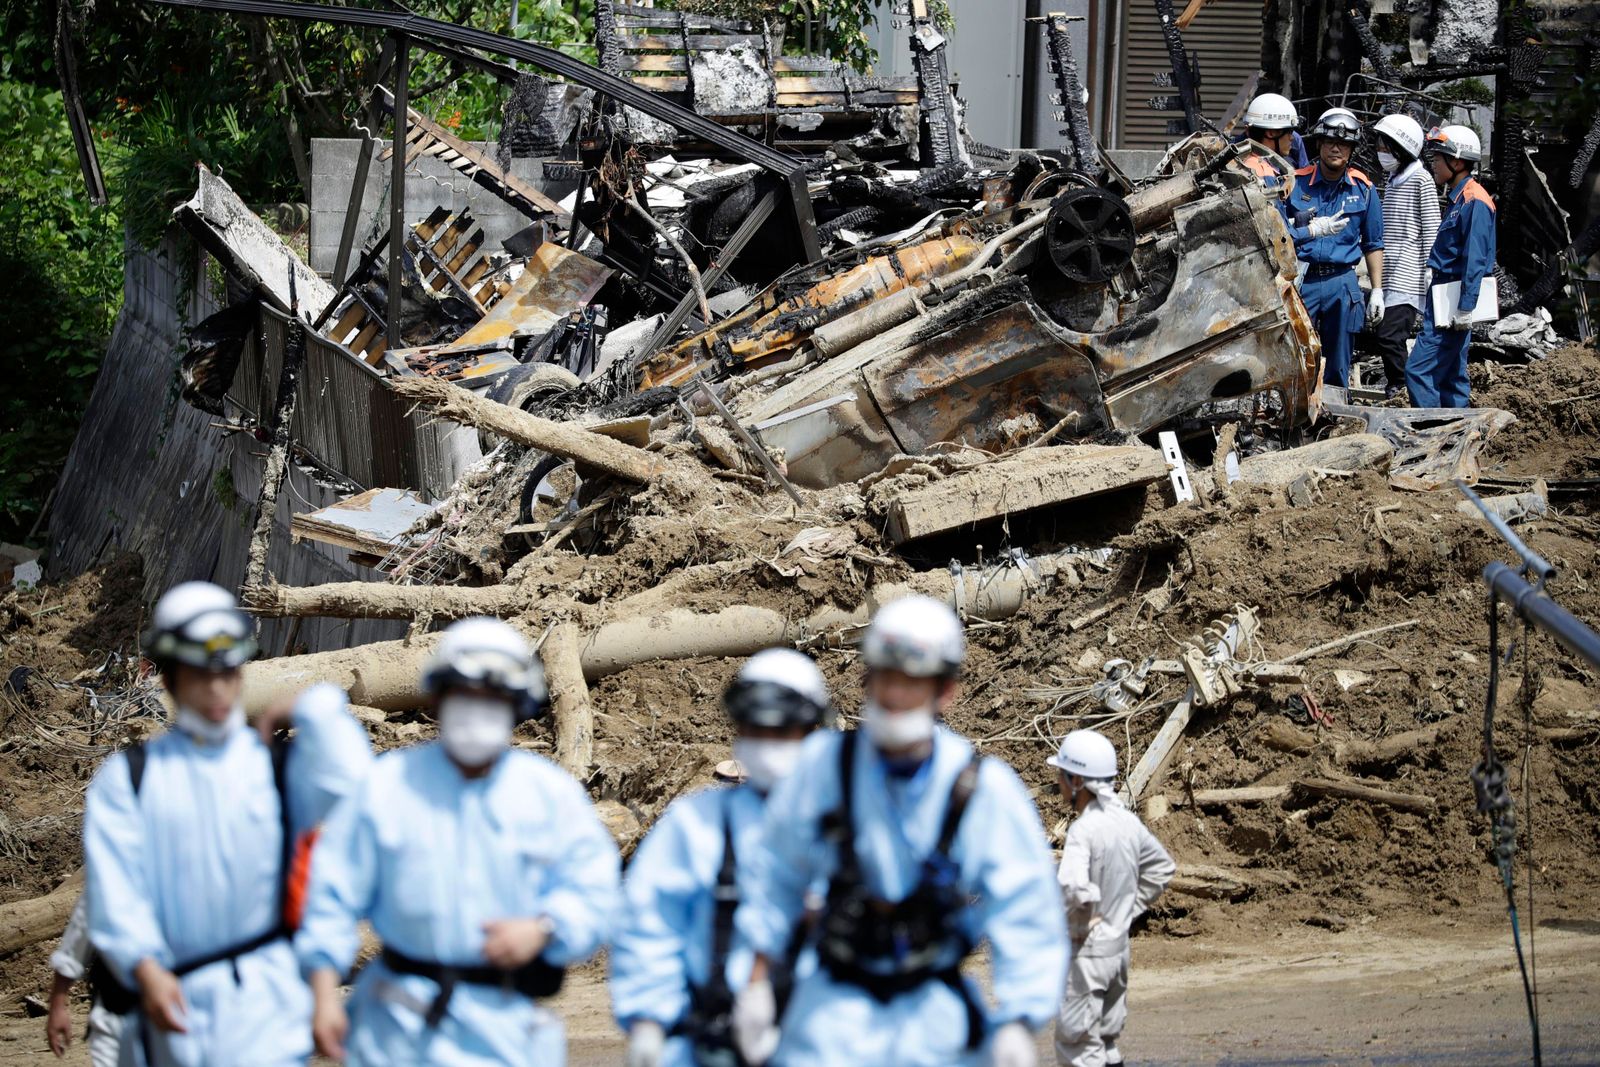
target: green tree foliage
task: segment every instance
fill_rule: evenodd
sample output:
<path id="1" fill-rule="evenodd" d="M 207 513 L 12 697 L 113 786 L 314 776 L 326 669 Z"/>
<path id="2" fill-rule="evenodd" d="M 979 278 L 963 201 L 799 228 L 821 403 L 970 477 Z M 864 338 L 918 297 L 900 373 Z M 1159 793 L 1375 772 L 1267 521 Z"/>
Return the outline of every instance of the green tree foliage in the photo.
<path id="1" fill-rule="evenodd" d="M 21 541 L 31 528 L 70 448 L 121 299 L 122 233 L 114 209 L 93 207 L 87 201 L 59 92 L 12 80 L 0 80 L 0 168 L 8 191 L 0 197 L 0 277 L 6 278 L 7 298 L 0 302 L 0 332 L 6 353 L 5 386 L 0 389 L 0 541 Z"/>

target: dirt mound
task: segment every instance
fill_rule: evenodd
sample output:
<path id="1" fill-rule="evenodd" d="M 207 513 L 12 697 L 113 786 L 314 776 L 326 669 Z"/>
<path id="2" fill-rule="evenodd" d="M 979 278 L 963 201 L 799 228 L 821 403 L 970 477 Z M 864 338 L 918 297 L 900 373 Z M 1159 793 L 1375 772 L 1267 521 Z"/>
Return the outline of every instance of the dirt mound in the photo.
<path id="1" fill-rule="evenodd" d="M 1359 632 L 1389 629 L 1305 659 L 1306 683 L 1264 683 L 1194 717 L 1164 777 L 1150 789 L 1166 812 L 1148 808 L 1153 828 L 1184 865 L 1217 868 L 1242 881 L 1230 902 L 1169 894 L 1150 925 L 1174 936 L 1439 916 L 1492 921 L 1504 902 L 1467 775 L 1480 756 L 1488 657 L 1483 565 L 1511 554 L 1477 518 L 1457 513 L 1454 493 L 1398 493 L 1379 473 L 1326 477 L 1307 507 L 1269 490 L 1239 487 L 1226 501 L 1170 507 L 1164 485 L 1082 505 L 1059 517 L 1010 525 L 1018 540 L 985 548 L 988 560 L 1015 547 L 1033 556 L 1072 544 L 1109 550 L 1002 623 L 970 622 L 971 663 L 950 724 L 1020 771 L 1058 835 L 1063 813 L 1045 759 L 1066 731 L 1089 724 L 1111 736 L 1128 765 L 1144 751 L 1187 685 L 1181 674 L 1154 672 L 1130 711 L 1109 712 L 1090 691 L 1108 660 L 1173 660 L 1215 620 L 1241 604 L 1257 610 L 1261 632 L 1239 658 L 1269 664 Z M 914 566 L 884 543 L 871 485 L 812 494 L 805 510 L 754 478 L 686 465 L 600 518 L 605 554 L 542 550 L 522 558 L 505 577 L 583 619 L 683 607 L 708 611 L 740 603 L 771 607 L 799 618 L 820 605 L 854 608 L 881 582 L 906 580 Z M 37 683 L 0 703 L 0 800 L 8 821 L 0 838 L 0 902 L 39 894 L 77 867 L 81 792 L 99 754 L 147 719 L 127 659 L 140 628 L 138 561 L 122 558 L 99 572 L 0 607 L 0 669 L 31 667 Z M 1542 916 L 1591 914 L 1600 896 L 1590 877 L 1600 859 L 1600 773 L 1590 758 L 1600 727 L 1591 674 L 1538 635 L 1525 646 L 1536 695 L 1526 713 L 1515 703 L 1523 670 L 1520 645 L 1503 678 L 1497 745 L 1518 798 L 1519 880 L 1532 882 Z M 719 698 L 738 662 L 703 658 L 640 665 L 594 682 L 596 762 L 588 783 L 595 797 L 622 802 L 647 824 L 674 796 L 709 780 L 730 739 Z M 1600 366 L 1592 349 L 1568 349 L 1527 368 L 1498 368 L 1475 399 L 1511 409 L 1521 420 L 1490 445 L 1484 467 L 1501 476 L 1585 477 L 1600 400 L 1584 395 Z M 1588 499 L 1569 495 L 1521 534 L 1563 572 L 1552 589 L 1579 618 L 1600 618 L 1600 587 L 1592 575 L 1600 534 Z M 850 722 L 862 673 L 849 633 L 810 643 Z M 1414 799 L 1421 812 L 1308 792 L 1304 781 L 1346 778 Z M 44 945 L 0 964 L 0 987 L 42 981 Z M 433 727 L 415 713 L 373 727 L 379 747 L 423 739 Z M 1196 804 L 1196 793 L 1249 786 L 1284 787 L 1253 803 Z M 525 743 L 548 749 L 550 726 L 529 728 Z M 1521 639 L 1520 627 L 1504 626 L 1505 642 Z"/>
<path id="2" fill-rule="evenodd" d="M 1595 442 L 1600 423 L 1600 353 L 1590 346 L 1570 345 L 1527 367 L 1486 364 L 1472 366 L 1473 405 L 1503 408 L 1517 416 L 1518 422 L 1488 444 L 1483 458 L 1486 475 L 1541 476 L 1551 479 L 1588 478 L 1600 475 L 1600 449 Z"/>
<path id="3" fill-rule="evenodd" d="M 127 736 L 130 725 L 159 711 L 149 703 L 150 683 L 138 681 L 137 643 L 142 621 L 142 565 L 137 556 L 125 554 L 71 581 L 0 599 L 0 751 L 0 904 L 46 893 L 82 865 L 80 840 L 83 793 L 100 757 Z M 0 990 L 39 991 L 47 945 L 0 962 Z"/>

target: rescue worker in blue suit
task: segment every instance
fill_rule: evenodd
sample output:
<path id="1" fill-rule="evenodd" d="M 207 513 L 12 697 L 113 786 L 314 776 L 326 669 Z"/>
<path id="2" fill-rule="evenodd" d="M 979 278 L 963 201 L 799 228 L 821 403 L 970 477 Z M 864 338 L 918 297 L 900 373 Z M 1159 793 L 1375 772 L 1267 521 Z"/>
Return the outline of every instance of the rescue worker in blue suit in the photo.
<path id="1" fill-rule="evenodd" d="M 1406 382 L 1415 407 L 1466 407 L 1471 397 L 1466 368 L 1472 312 L 1478 308 L 1484 278 L 1493 276 L 1496 251 L 1496 210 L 1493 200 L 1472 174 L 1482 154 L 1479 138 L 1470 128 L 1456 125 L 1435 129 L 1428 134 L 1429 164 L 1435 182 L 1447 192 L 1447 208 L 1428 259 L 1432 286 L 1460 281 L 1462 292 L 1450 322 L 1436 322 L 1432 298 L 1424 300 L 1423 326 L 1406 366 Z"/>
<path id="2" fill-rule="evenodd" d="M 749 982 L 737 997 L 733 1022 L 738 1045 L 749 1064 L 775 1063 L 781 1067 L 980 1067 L 1035 1067 L 1037 1032 L 1055 1017 L 1069 955 L 1062 904 L 1039 816 L 1017 775 L 999 760 L 979 758 L 969 743 L 936 722 L 955 697 L 965 650 L 960 622 L 945 604 L 916 595 L 883 606 L 864 637 L 865 695 L 859 729 L 850 733 L 821 732 L 807 740 L 798 766 L 769 799 L 762 846 L 741 868 L 737 931 L 758 953 Z M 772 979 L 811 887 L 824 879 L 829 887 L 812 936 L 818 968 L 800 980 L 780 1021 Z M 959 971 L 962 960 L 985 939 L 992 955 L 994 1013 Z"/>
<path id="3" fill-rule="evenodd" d="M 1349 111 L 1337 107 L 1324 113 L 1313 130 L 1319 161 L 1296 172 L 1297 180 L 1288 202 L 1291 229 L 1298 257 L 1307 265 L 1300 294 L 1319 331 L 1324 357 L 1324 383 L 1348 388 L 1353 335 L 1361 328 L 1363 300 L 1354 267 L 1364 255 L 1372 288 L 1365 316 L 1374 323 L 1383 317 L 1383 232 L 1381 200 L 1368 176 L 1349 166 L 1352 150 L 1362 140 L 1359 120 Z"/>
<path id="4" fill-rule="evenodd" d="M 313 1031 L 319 1053 L 363 1067 L 394 1065 L 558 1067 L 565 1061 L 565 1032 L 557 1016 L 535 1002 L 556 992 L 566 967 L 590 957 L 609 935 L 618 904 L 619 856 L 580 783 L 544 758 L 510 746 L 515 724 L 543 713 L 548 699 L 542 670 L 525 638 L 499 619 L 475 618 L 454 623 L 442 633 L 422 680 L 438 718 L 439 740 L 380 756 L 362 787 L 334 812 L 318 844 L 304 920 L 295 947 L 316 997 Z M 356 961 L 359 920 L 368 920 L 383 944 L 382 954 L 363 970 L 346 1011 L 338 985 Z"/>
<path id="5" fill-rule="evenodd" d="M 747 981 L 754 953 L 733 934 L 737 867 L 759 847 L 766 797 L 793 769 L 806 736 L 833 719 L 826 683 L 813 661 L 793 649 L 778 648 L 757 653 L 742 668 L 724 695 L 724 705 L 735 724 L 734 755 L 744 775 L 744 784 L 700 791 L 675 801 L 664 812 L 632 858 L 623 887 L 627 916 L 611 951 L 610 989 L 616 1020 L 630 1034 L 626 1067 L 738 1067 L 730 1026 L 734 995 Z M 794 960 L 786 959 L 784 971 L 791 974 Z"/>
<path id="6" fill-rule="evenodd" d="M 339 691 L 325 685 L 306 690 L 289 711 L 296 740 L 271 744 L 244 723 L 241 665 L 255 652 L 252 623 L 226 591 L 210 583 L 190 582 L 173 588 L 158 601 L 144 648 L 176 705 L 175 728 L 107 758 L 88 790 L 84 832 L 90 941 L 109 973 L 99 995 L 127 1016 L 119 1058 L 124 1067 L 221 1067 L 304 1064 L 311 1053 L 311 995 L 300 974 L 289 939 L 286 887 L 294 844 L 363 778 L 372 760 L 368 738 Z M 263 716 L 262 731 L 269 736 L 284 717 L 279 711 Z"/>

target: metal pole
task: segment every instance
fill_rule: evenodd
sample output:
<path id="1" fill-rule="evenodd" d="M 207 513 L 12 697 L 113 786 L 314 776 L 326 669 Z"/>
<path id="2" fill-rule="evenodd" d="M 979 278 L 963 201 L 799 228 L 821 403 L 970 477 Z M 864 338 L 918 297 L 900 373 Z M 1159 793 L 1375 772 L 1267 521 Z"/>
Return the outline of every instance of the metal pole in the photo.
<path id="1" fill-rule="evenodd" d="M 805 503 L 795 488 L 777 467 L 762 445 L 751 432 L 740 423 L 716 394 L 708 381 L 703 378 L 697 378 L 696 383 L 703 392 L 713 408 L 743 442 L 754 454 L 773 483 L 785 490 L 798 508 L 804 509 Z"/>
<path id="2" fill-rule="evenodd" d="M 373 140 L 376 136 L 381 115 L 377 86 L 386 74 L 394 56 L 394 38 L 386 38 L 375 73 L 375 83 L 366 113 L 365 129 L 358 131 L 361 138 L 351 192 L 344 219 L 332 280 L 336 288 L 342 287 L 348 278 L 348 269 L 365 194 L 367 181 L 375 148 Z"/>
<path id="3" fill-rule="evenodd" d="M 393 123 L 393 146 L 390 195 L 391 209 L 387 304 L 386 308 L 387 348 L 391 351 L 401 348 L 401 297 L 405 232 L 405 176 L 407 157 L 405 132 L 407 124 L 409 64 L 409 39 L 403 34 L 395 34 L 394 38 L 395 64 Z"/>
<path id="4" fill-rule="evenodd" d="M 520 8 L 520 0 L 510 0 L 510 31 L 509 36 L 515 38 L 517 35 L 516 31 L 519 24 Z M 514 57 L 510 63 L 513 68 L 517 68 L 517 62 Z"/>

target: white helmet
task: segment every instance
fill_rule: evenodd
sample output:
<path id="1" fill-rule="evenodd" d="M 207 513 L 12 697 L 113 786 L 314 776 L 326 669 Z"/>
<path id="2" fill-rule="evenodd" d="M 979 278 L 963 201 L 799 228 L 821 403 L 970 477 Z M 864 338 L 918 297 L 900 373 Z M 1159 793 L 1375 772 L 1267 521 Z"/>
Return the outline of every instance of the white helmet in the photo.
<path id="1" fill-rule="evenodd" d="M 759 652 L 746 661 L 724 693 L 723 703 L 731 718 L 738 724 L 774 728 L 796 726 L 814 727 L 831 724 L 833 713 L 825 680 L 813 659 L 793 649 L 773 648 Z"/>
<path id="2" fill-rule="evenodd" d="M 1409 116 L 1401 114 L 1383 115 L 1375 124 L 1375 132 L 1386 135 L 1413 157 L 1421 157 L 1423 149 L 1423 131 L 1419 123 Z"/>
<path id="3" fill-rule="evenodd" d="M 424 671 L 422 686 L 426 694 L 437 695 L 452 687 L 480 688 L 501 694 L 513 702 L 519 721 L 538 717 L 548 705 L 548 692 L 542 668 L 526 639 L 507 623 L 495 618 L 475 617 L 454 622 L 443 632 Z"/>
<path id="4" fill-rule="evenodd" d="M 871 669 L 894 669 L 915 677 L 955 676 L 965 659 L 965 641 L 961 622 L 947 604 L 926 596 L 914 595 L 892 602 L 880 608 L 869 627 L 862 646 L 864 662 Z"/>
<path id="5" fill-rule="evenodd" d="M 234 597 L 224 589 L 210 582 L 190 581 L 175 586 L 159 599 L 152 615 L 152 625 L 144 640 L 144 655 L 163 670 L 182 664 L 210 671 L 223 671 L 237 668 L 255 655 L 257 647 L 250 618 L 240 610 Z"/>
<path id="6" fill-rule="evenodd" d="M 1461 125 L 1448 125 L 1443 127 L 1436 127 L 1429 131 L 1427 138 L 1428 145 L 1439 154 L 1471 162 L 1481 161 L 1482 155 L 1481 143 L 1477 133 L 1468 127 Z"/>
<path id="7" fill-rule="evenodd" d="M 1112 742 L 1099 733 L 1089 730 L 1078 730 L 1068 733 L 1060 744 L 1057 754 L 1046 759 L 1049 765 L 1087 780 L 1111 780 L 1117 775 L 1116 753 Z"/>
<path id="8" fill-rule="evenodd" d="M 1292 129 L 1298 125 L 1300 118 L 1290 99 L 1276 93 L 1264 93 L 1255 97 L 1250 103 L 1244 115 L 1246 127 L 1272 131 Z"/>
<path id="9" fill-rule="evenodd" d="M 1360 120 L 1351 110 L 1341 107 L 1327 109 L 1319 118 L 1312 131 L 1312 136 L 1353 145 L 1359 144 L 1362 138 Z"/>

